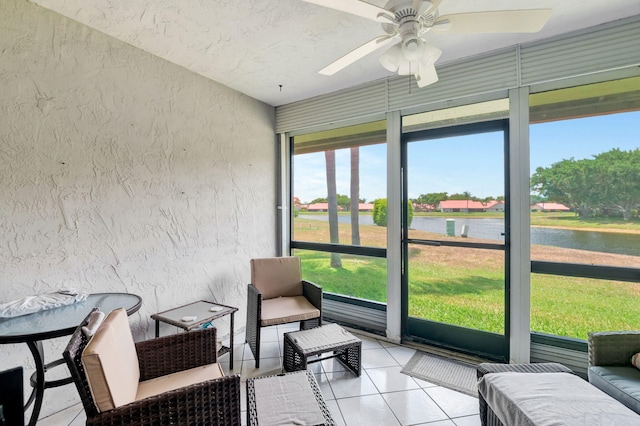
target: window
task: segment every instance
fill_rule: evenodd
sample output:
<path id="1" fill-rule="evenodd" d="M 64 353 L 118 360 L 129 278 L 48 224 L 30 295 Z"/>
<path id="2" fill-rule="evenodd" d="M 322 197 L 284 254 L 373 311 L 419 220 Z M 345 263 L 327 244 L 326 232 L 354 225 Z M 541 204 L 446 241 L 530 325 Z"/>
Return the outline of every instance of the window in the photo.
<path id="1" fill-rule="evenodd" d="M 589 331 L 637 329 L 638 323 L 630 318 L 640 318 L 640 243 L 640 140 L 637 133 L 637 124 L 640 120 L 640 78 L 632 78 L 530 95 L 531 187 L 531 329 L 535 332 L 585 340 Z"/>
<path id="2" fill-rule="evenodd" d="M 364 124 L 297 136 L 292 139 L 292 207 L 291 246 L 295 255 L 301 257 L 304 278 L 321 283 L 325 292 L 382 302 L 386 302 L 386 226 L 374 217 L 374 209 L 380 209 L 386 199 L 386 121 L 378 121 Z"/>

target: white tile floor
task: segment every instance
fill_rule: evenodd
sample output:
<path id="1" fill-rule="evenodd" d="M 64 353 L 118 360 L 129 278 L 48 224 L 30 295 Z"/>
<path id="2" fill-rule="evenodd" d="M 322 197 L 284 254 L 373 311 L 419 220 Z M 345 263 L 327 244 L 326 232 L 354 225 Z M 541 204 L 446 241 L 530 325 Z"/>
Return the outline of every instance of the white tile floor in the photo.
<path id="1" fill-rule="evenodd" d="M 358 334 L 362 341 L 362 374 L 359 378 L 333 359 L 311 364 L 310 368 L 315 374 L 327 404 L 337 425 L 385 425 L 475 426 L 480 425 L 477 399 L 427 382 L 415 379 L 400 373 L 401 368 L 415 353 L 414 349 L 393 344 Z M 262 329 L 261 368 L 255 370 L 253 356 L 248 346 L 244 344 L 244 334 L 236 336 L 234 352 L 234 370 L 229 372 L 229 355 L 222 356 L 219 361 L 227 373 L 240 373 L 243 380 L 249 377 L 281 373 L 283 332 L 298 330 L 297 323 Z M 82 407 L 78 404 L 40 420 L 37 425 L 51 426 L 56 425 L 83 425 L 86 419 Z M 246 420 L 246 394 L 243 382 L 241 410 L 244 424 Z"/>

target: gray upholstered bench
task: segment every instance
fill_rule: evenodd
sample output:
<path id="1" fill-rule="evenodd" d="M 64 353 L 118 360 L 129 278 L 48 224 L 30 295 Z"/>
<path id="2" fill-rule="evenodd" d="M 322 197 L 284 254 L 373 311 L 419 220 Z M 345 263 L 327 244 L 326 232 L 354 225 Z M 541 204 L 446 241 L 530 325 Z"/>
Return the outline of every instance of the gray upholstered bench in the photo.
<path id="1" fill-rule="evenodd" d="M 478 388 L 480 403 L 481 419 L 482 425 L 499 426 L 506 425 L 531 426 L 561 424 L 565 426 L 640 425 L 640 416 L 617 401 L 579 377 L 570 373 L 569 369 L 559 364 L 518 364 L 514 365 L 496 364 L 479 364 L 478 369 Z"/>

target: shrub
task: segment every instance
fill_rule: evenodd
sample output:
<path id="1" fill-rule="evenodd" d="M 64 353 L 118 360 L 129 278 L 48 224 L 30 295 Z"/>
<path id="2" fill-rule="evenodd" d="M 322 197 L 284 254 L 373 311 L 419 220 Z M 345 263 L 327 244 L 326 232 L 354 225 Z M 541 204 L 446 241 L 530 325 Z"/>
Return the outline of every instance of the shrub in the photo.
<path id="1" fill-rule="evenodd" d="M 387 227 L 387 199 L 376 199 L 374 202 L 373 211 L 372 209 L 373 222 L 377 225 Z"/>
<path id="2" fill-rule="evenodd" d="M 372 212 L 373 222 L 377 225 L 387 227 L 387 199 L 376 199 L 373 204 L 374 204 Z M 414 212 L 412 202 L 408 201 L 407 205 L 408 211 L 407 210 L 408 218 L 408 226 L 410 226 L 412 222 Z"/>

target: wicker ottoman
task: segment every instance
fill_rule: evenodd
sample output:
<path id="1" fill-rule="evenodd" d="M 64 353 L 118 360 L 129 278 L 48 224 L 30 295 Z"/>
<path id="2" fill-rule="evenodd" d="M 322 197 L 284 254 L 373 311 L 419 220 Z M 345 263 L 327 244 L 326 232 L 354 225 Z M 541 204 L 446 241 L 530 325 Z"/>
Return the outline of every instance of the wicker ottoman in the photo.
<path id="1" fill-rule="evenodd" d="M 361 340 L 356 337 L 335 323 L 315 328 L 293 332 L 285 333 L 284 338 L 284 352 L 283 366 L 286 371 L 306 370 L 308 363 L 316 362 L 335 357 L 346 367 L 359 376 L 361 375 Z M 333 352 L 333 355 L 308 361 L 309 356 L 320 355 L 327 352 Z"/>
<path id="2" fill-rule="evenodd" d="M 310 370 L 248 379 L 246 383 L 247 393 L 247 425 L 252 426 L 265 426 L 291 424 L 322 426 L 335 425 L 314 375 Z"/>
<path id="3" fill-rule="evenodd" d="M 504 372 L 539 373 L 557 372 L 562 373 L 572 373 L 571 369 L 559 363 L 543 363 L 521 364 L 509 364 L 487 363 L 482 363 L 477 366 L 477 378 L 480 379 L 486 374 Z M 484 426 L 504 426 L 500 420 L 489 406 L 481 394 L 479 392 L 479 407 L 481 423 Z"/>

